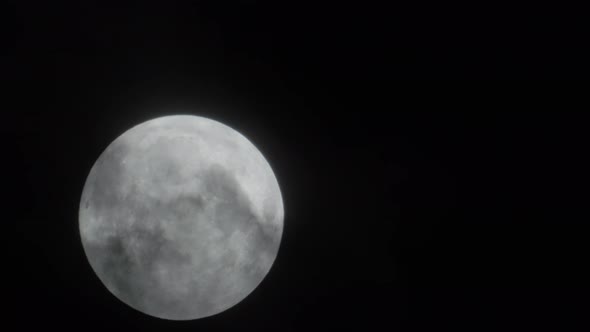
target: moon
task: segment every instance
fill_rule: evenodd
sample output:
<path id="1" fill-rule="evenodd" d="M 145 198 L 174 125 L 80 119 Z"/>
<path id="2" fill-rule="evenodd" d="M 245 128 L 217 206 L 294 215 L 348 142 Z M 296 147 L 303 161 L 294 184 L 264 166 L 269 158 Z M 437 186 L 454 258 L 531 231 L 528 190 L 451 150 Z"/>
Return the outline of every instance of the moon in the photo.
<path id="1" fill-rule="evenodd" d="M 190 115 L 175 115 L 153 119 L 133 127 L 114 140 L 99 157 L 91 169 L 84 186 L 80 202 L 79 227 L 83 248 L 93 270 L 110 293 L 129 306 L 151 316 L 172 320 L 191 320 L 218 314 L 236 305 L 251 293 L 267 275 L 277 255 L 283 231 L 283 201 L 278 183 L 271 167 L 258 149 L 246 138 L 234 129 L 211 119 Z"/>

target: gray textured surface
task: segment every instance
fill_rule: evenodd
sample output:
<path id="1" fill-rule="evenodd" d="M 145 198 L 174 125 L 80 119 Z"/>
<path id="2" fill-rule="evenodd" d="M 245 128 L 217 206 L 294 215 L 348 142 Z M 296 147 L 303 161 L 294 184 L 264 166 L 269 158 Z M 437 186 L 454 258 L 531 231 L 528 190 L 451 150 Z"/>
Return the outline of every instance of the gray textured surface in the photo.
<path id="1" fill-rule="evenodd" d="M 242 300 L 259 284 L 268 272 L 277 254 L 283 229 L 283 204 L 277 181 L 269 165 L 257 149 L 245 138 L 233 129 L 209 119 L 193 116 L 169 116 L 148 121 L 129 130 L 114 141 L 101 155 L 91 170 L 82 193 L 79 218 L 82 243 L 91 266 L 108 290 L 128 305 L 147 314 L 161 318 L 177 320 L 195 319 L 212 315 L 228 309 Z"/>

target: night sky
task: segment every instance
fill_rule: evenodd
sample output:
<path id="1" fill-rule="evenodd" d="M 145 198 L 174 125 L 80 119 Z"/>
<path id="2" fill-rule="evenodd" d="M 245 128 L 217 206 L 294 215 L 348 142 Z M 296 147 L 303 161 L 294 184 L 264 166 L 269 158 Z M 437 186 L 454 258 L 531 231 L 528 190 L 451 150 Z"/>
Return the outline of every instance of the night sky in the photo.
<path id="1" fill-rule="evenodd" d="M 517 7 L 498 20 L 499 8 L 406 4 L 374 5 L 318 4 L 248 1 L 161 3 L 145 1 L 110 6 L 103 1 L 59 2 L 10 2 L 3 12 L 2 68 L 2 199 L 4 213 L 2 281 L 2 324 L 18 329 L 205 331 L 324 331 L 329 330 L 380 331 L 587 331 L 589 276 L 586 270 L 590 249 L 588 219 L 588 126 L 579 112 L 588 109 L 581 84 L 450 79 L 507 78 L 567 78 L 585 75 L 584 48 L 567 29 L 580 26 L 570 19 L 557 30 L 544 19 L 550 8 L 539 5 L 533 13 Z M 78 229 L 78 208 L 86 176 L 99 155 L 115 138 L 134 125 L 156 117 L 180 113 L 206 116 L 232 127 L 250 139 L 269 161 L 281 187 L 285 209 L 283 240 L 275 264 L 261 285 L 240 304 L 221 314 L 196 321 L 176 322 L 157 319 L 133 310 L 111 295 L 97 278 L 84 255 Z"/>

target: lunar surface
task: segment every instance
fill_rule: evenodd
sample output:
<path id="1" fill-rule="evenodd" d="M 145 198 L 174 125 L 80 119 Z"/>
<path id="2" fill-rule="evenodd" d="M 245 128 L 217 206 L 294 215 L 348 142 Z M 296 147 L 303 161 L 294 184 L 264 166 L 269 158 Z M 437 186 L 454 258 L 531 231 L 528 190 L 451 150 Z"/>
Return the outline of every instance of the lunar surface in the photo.
<path id="1" fill-rule="evenodd" d="M 238 132 L 218 122 L 203 117 L 181 115 L 157 118 L 138 125 L 127 131 L 110 144 L 93 166 L 86 181 L 80 202 L 79 223 L 82 244 L 91 267 L 108 290 L 127 305 L 149 315 L 169 320 L 191 320 L 217 314 L 239 303 L 258 286 L 269 271 L 276 257 L 283 231 L 283 203 L 278 183 L 269 164 L 253 144 Z"/>

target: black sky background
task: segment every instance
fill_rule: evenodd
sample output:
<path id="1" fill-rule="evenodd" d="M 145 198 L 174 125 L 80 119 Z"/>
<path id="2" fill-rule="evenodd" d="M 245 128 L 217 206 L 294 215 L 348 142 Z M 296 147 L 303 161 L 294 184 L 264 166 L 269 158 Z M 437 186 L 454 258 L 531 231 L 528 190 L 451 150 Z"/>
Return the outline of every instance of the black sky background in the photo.
<path id="1" fill-rule="evenodd" d="M 4 219 L 3 312 L 2 324 L 18 329 L 213 331 L 240 330 L 321 331 L 325 330 L 386 331 L 460 331 L 587 330 L 588 292 L 587 144 L 587 123 L 580 114 L 587 108 L 582 84 L 523 81 L 485 82 L 448 81 L 457 78 L 567 78 L 584 76 L 584 44 L 576 42 L 582 27 L 575 19 L 555 21 L 565 13 L 543 4 L 505 7 L 480 5 L 397 3 L 386 5 L 233 1 L 170 3 L 140 2 L 112 5 L 99 1 L 43 3 L 7 1 L 2 54 L 2 159 Z M 283 193 L 286 214 L 283 241 L 274 267 L 260 286 L 244 302 L 221 314 L 197 321 L 177 322 L 160 320 L 141 314 L 121 303 L 104 288 L 85 259 L 78 232 L 78 205 L 84 182 L 93 163 L 110 142 L 132 126 L 155 117 L 179 113 L 207 116 L 239 130 L 259 148 L 273 167 Z"/>

